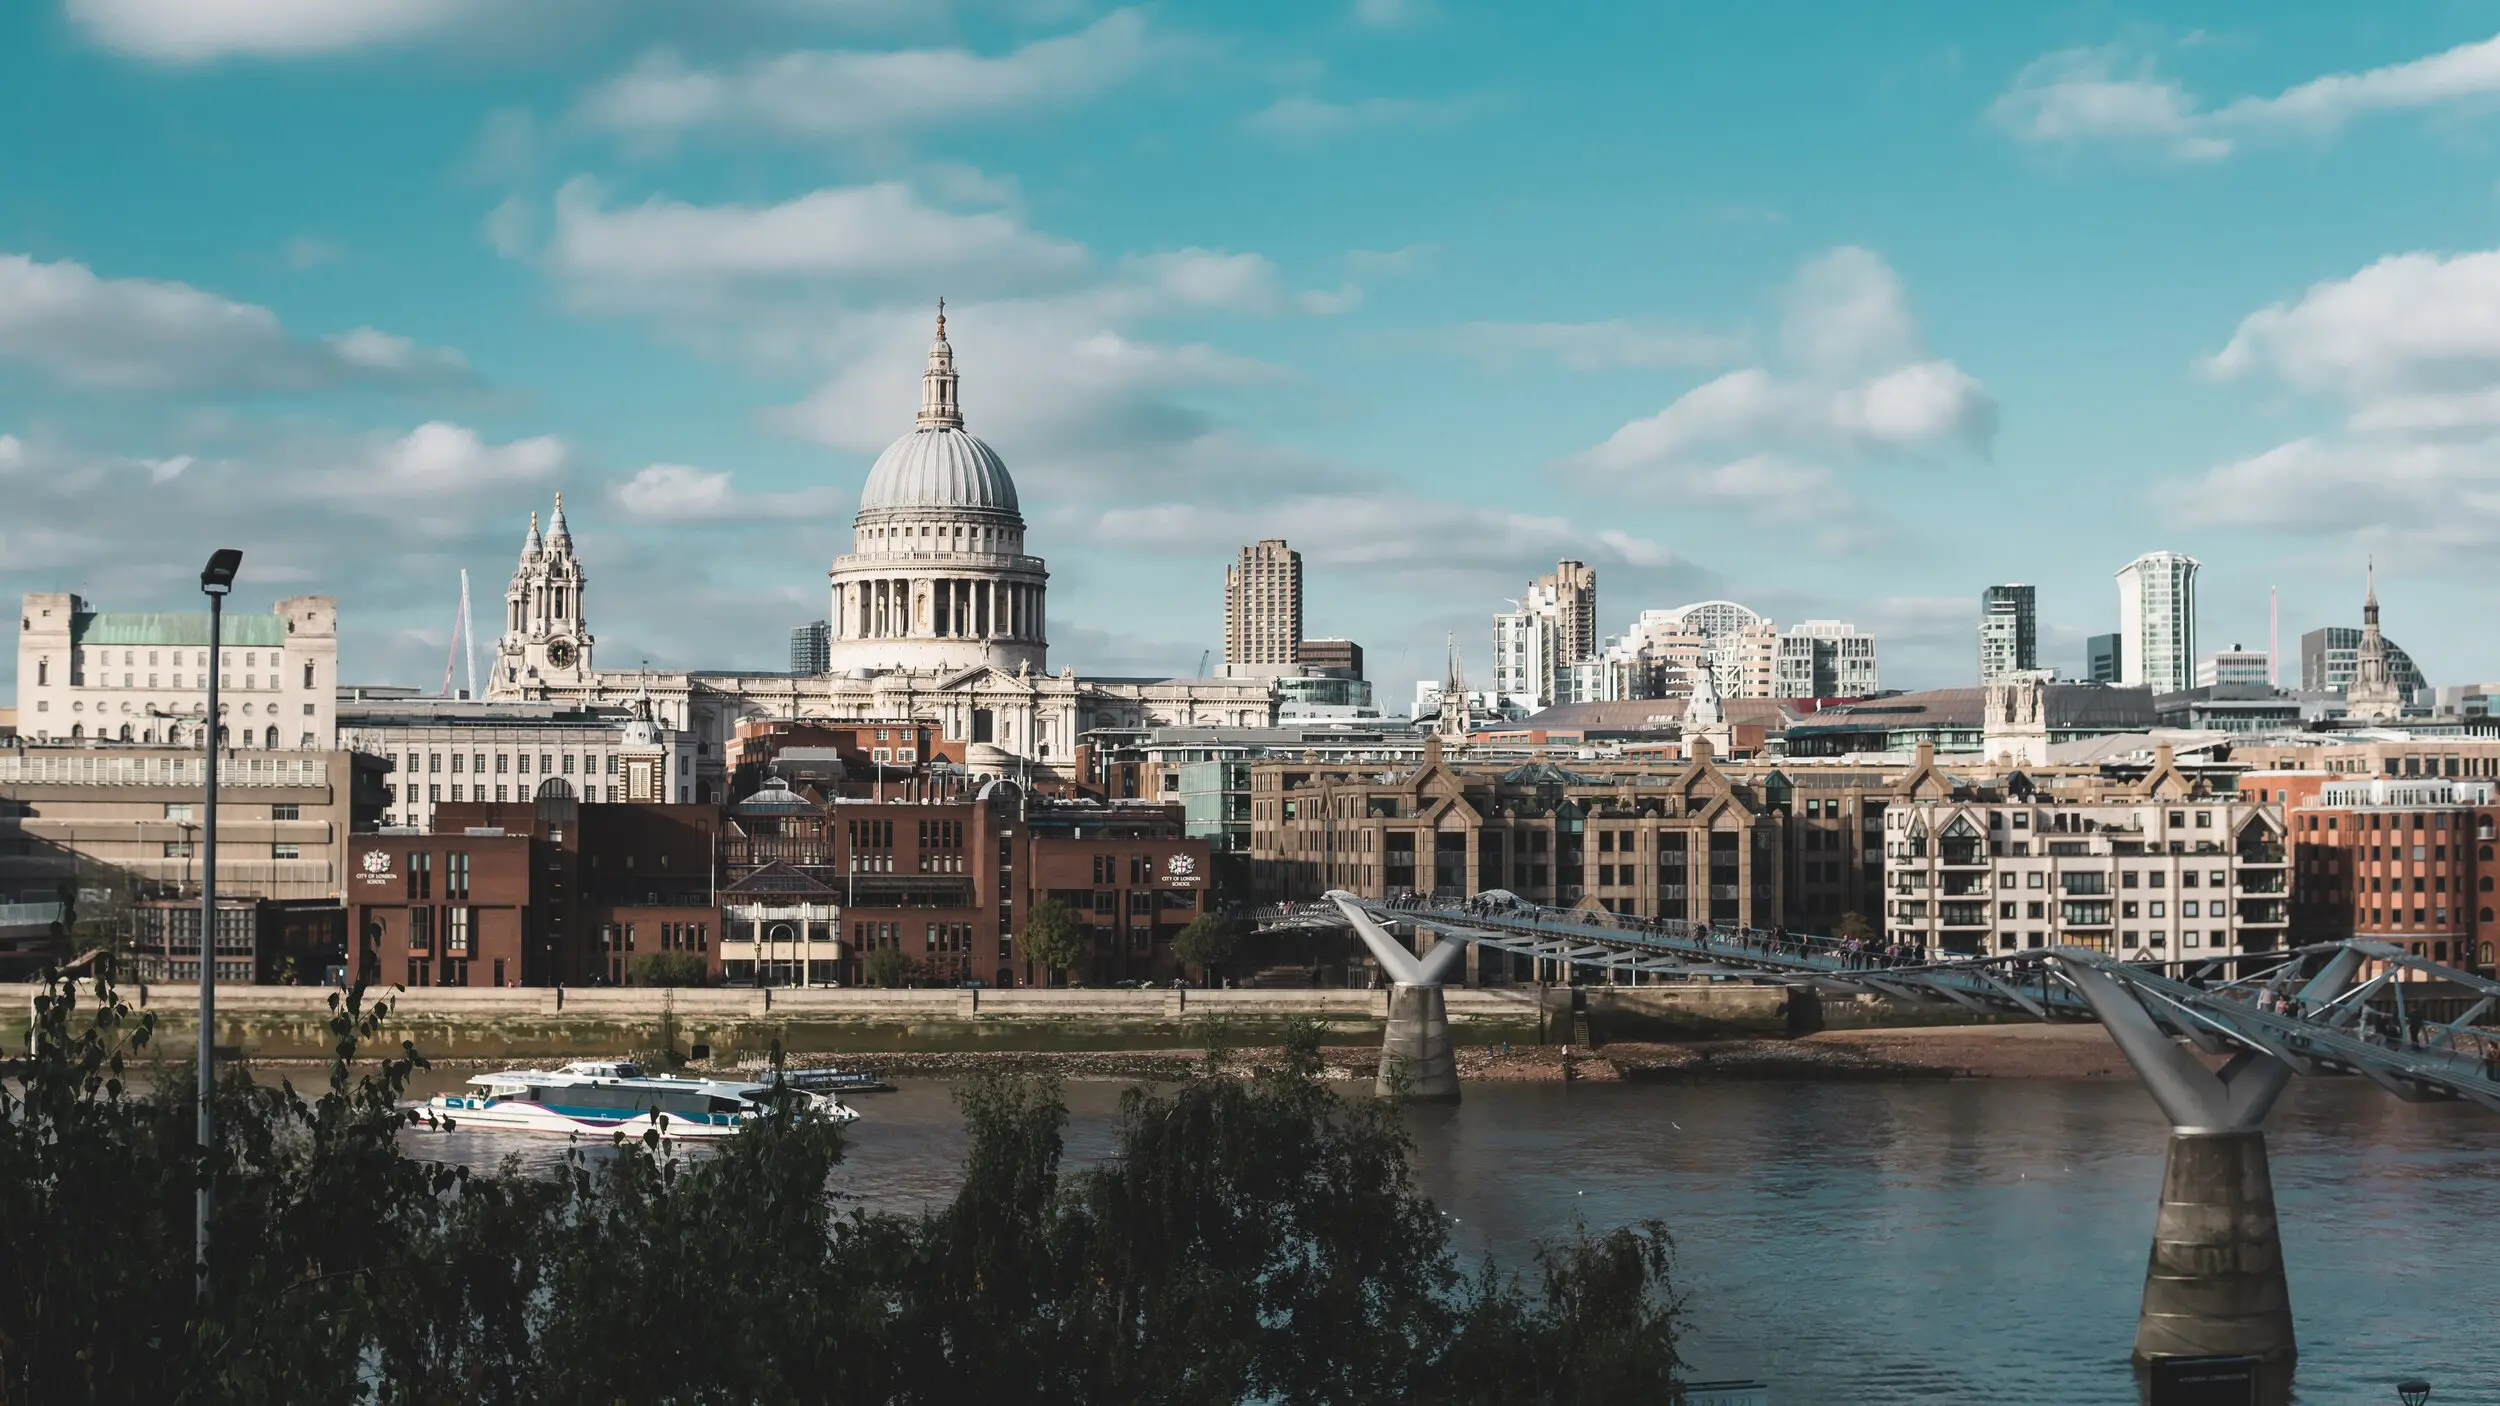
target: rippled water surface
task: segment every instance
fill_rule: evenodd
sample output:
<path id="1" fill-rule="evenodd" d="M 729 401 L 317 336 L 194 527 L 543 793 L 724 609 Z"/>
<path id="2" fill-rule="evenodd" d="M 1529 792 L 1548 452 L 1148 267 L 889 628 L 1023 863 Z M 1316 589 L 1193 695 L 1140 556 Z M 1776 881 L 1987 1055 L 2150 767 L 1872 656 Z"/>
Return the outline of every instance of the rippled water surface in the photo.
<path id="1" fill-rule="evenodd" d="M 1674 1229 L 1691 1313 L 1685 1353 L 1700 1376 L 1762 1376 L 1780 1403 L 2030 1402 L 2048 1406 L 2133 1400 L 2127 1359 L 2159 1185 L 2166 1127 L 2132 1083 L 1972 1081 L 1905 1084 L 1470 1085 L 1461 1106 L 1411 1111 L 1421 1185 L 1455 1219 L 1462 1248 L 1516 1261 L 1539 1237 L 1655 1216 Z M 2393 1402 L 2392 1382 L 2415 1373 L 2434 1382 L 2438 1406 L 2500 1402 L 2500 1267 L 2491 1248 L 2500 1205 L 2500 1117 L 2465 1105 L 2403 1105 L 2359 1081 L 2296 1081 L 2268 1128 L 2301 1347 L 2298 1399 L 2306 1406 Z M 950 1197 L 965 1136 L 945 1083 L 914 1081 L 895 1094 L 865 1097 L 840 1184 L 864 1205 L 908 1210 Z M 487 1165 L 514 1151 L 543 1162 L 561 1154 L 553 1141 L 460 1132 L 411 1134 L 419 1154 Z M 1076 1162 L 1109 1149 L 1119 1087 L 1072 1083 L 1069 1153 Z"/>

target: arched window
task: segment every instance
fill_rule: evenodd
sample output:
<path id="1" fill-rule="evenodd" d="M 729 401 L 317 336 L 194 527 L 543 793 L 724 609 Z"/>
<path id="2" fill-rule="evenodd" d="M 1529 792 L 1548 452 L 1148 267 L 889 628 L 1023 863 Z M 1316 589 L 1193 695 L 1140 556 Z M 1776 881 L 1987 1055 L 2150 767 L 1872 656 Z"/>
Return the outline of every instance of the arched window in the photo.
<path id="1" fill-rule="evenodd" d="M 125 723 L 120 726 L 119 733 L 119 740 L 126 743 L 133 740 L 132 728 L 130 724 Z"/>
<path id="2" fill-rule="evenodd" d="M 273 750 L 279 747 L 279 730 L 272 724 L 266 729 L 264 747 Z"/>
<path id="3" fill-rule="evenodd" d="M 71 740 L 80 740 L 84 738 L 83 728 L 83 724 L 73 724 L 70 734 Z"/>
<path id="4" fill-rule="evenodd" d="M 220 723 L 216 730 L 216 737 L 217 745 L 221 747 L 230 745 L 230 729 L 226 724 Z"/>

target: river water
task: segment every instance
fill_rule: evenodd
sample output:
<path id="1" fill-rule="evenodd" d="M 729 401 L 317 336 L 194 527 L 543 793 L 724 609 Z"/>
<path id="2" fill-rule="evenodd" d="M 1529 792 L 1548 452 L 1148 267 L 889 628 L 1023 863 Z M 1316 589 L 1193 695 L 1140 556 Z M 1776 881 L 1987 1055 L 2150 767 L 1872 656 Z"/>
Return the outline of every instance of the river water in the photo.
<path id="1" fill-rule="evenodd" d="M 1697 1377 L 1761 1377 L 1778 1406 L 1957 1402 L 2108 1403 L 2134 1399 L 2127 1361 L 2160 1181 L 2166 1125 L 2132 1082 L 1984 1080 L 1916 1083 L 1470 1084 L 1460 1106 L 1410 1109 L 1419 1183 L 1455 1221 L 1461 1249 L 1519 1264 L 1537 1238 L 1653 1217 L 1672 1228 L 1689 1309 L 1684 1352 Z M 2394 1402 L 2393 1382 L 2417 1374 L 2434 1383 L 2437 1406 L 2500 1402 L 2500 1272 L 2492 1249 L 2500 1202 L 2500 1118 L 2467 1105 L 2404 1105 L 2359 1081 L 2295 1080 L 2268 1129 L 2301 1350 L 2297 1400 L 2307 1406 Z M 949 1198 L 966 1137 L 945 1082 L 911 1081 L 895 1094 L 862 1097 L 840 1190 L 872 1208 L 915 1209 Z M 562 1155 L 552 1139 L 415 1131 L 409 1145 L 418 1155 L 487 1166 L 516 1151 L 532 1162 Z M 1096 1159 L 1110 1148 L 1120 1085 L 1070 1083 L 1069 1160 Z"/>

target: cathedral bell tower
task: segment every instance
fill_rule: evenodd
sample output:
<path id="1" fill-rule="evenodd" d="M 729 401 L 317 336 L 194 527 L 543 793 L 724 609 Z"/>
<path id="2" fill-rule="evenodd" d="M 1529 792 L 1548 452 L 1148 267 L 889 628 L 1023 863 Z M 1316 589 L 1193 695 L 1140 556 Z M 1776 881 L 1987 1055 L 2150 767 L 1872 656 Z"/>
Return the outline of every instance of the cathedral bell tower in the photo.
<path id="1" fill-rule="evenodd" d="M 543 539 L 535 511 L 508 591 L 505 625 L 487 695 L 491 698 L 540 697 L 546 689 L 569 690 L 585 687 L 593 674 L 593 641 L 583 609 L 587 578 L 574 548 L 559 492 Z"/>

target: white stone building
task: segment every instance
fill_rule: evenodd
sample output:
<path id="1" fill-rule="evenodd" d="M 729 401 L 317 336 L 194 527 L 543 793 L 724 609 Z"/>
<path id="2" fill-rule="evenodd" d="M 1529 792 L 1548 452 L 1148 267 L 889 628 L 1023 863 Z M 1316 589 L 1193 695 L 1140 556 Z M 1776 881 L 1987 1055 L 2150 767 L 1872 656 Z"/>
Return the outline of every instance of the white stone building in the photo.
<path id="1" fill-rule="evenodd" d="M 2008 788 L 2022 799 L 1961 799 L 1951 795 L 1924 795 L 1888 806 L 1885 817 L 1886 932 L 1894 938 L 1949 952 L 1989 954 L 2063 946 L 2086 947 L 2136 961 L 2190 960 L 2222 953 L 2277 950 L 2286 942 L 2287 875 L 2282 807 L 2196 793 L 2162 747 L 2141 796 L 2064 802 L 2021 787 Z"/>
<path id="2" fill-rule="evenodd" d="M 880 455 L 862 490 L 850 548 L 831 564 L 829 670 L 812 678 L 766 671 L 598 671 L 592 663 L 582 586 L 587 576 L 558 515 L 543 543 L 532 526 L 507 599 L 531 605 L 513 617 L 498 651 L 488 698 L 625 709 L 647 692 L 659 727 L 689 734 L 695 757 L 690 800 L 721 800 L 725 758 L 739 721 L 753 718 L 928 722 L 966 745 L 967 766 L 988 775 L 1047 773 L 1072 764 L 1079 739 L 1097 730 L 1162 726 L 1267 726 L 1276 719 L 1276 689 L 1260 679 L 1079 679 L 1072 670 L 1047 673 L 1047 573 L 1042 558 L 1028 554 L 1016 488 L 999 453 L 964 430 L 958 377 L 942 319 L 923 374 L 924 396 L 917 426 Z"/>
<path id="3" fill-rule="evenodd" d="M 339 726 L 342 746 L 389 763 L 383 825 L 431 831 L 436 807 L 445 802 L 524 802 L 548 795 L 595 802 L 643 801 L 688 802 L 696 795 L 696 738 L 659 727 L 628 708 L 578 709 L 551 704 L 408 698 L 345 702 Z"/>
<path id="4" fill-rule="evenodd" d="M 18 658 L 18 725 L 21 735 L 40 741 L 95 740 L 176 746 L 197 746 L 203 739 L 209 659 L 208 612 L 96 612 L 80 595 L 30 592 L 23 599 Z M 240 749 L 332 750 L 336 745 L 334 700 L 337 683 L 337 609 L 329 595 L 282 598 L 268 614 L 230 609 L 224 613 L 220 705 L 227 744 Z"/>

